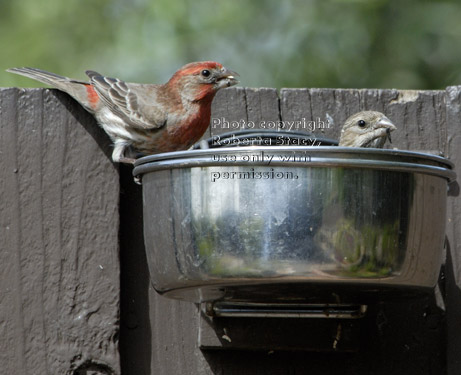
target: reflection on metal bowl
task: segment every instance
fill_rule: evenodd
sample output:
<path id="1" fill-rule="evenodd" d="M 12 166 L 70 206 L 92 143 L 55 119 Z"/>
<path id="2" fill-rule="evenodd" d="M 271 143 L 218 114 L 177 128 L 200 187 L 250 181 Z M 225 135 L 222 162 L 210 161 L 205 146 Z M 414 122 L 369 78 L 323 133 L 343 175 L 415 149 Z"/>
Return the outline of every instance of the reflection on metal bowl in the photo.
<path id="1" fill-rule="evenodd" d="M 444 158 L 420 153 L 374 149 L 359 149 L 321 146 L 317 147 L 248 147 L 185 151 L 148 156 L 138 160 L 133 173 L 142 178 L 144 206 L 144 236 L 151 278 L 155 289 L 166 296 L 198 302 L 220 299 L 256 301 L 311 301 L 317 299 L 397 289 L 405 290 L 432 289 L 436 283 L 441 263 L 445 228 L 447 183 L 455 178 L 451 163 Z"/>

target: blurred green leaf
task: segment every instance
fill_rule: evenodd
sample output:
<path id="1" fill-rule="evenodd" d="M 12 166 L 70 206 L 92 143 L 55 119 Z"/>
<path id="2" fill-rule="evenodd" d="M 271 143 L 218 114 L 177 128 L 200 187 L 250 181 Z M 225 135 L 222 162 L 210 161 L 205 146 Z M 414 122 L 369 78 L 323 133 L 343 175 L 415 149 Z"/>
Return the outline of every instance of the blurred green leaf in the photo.
<path id="1" fill-rule="evenodd" d="M 224 1 L 184 0 L 130 0 L 69 0 L 65 2 L 57 0 L 22 0 L 18 1 L 0 0 L 1 85 L 40 86 L 36 82 L 5 73 L 6 68 L 17 66 L 33 66 L 82 79 L 87 68 L 130 81 L 165 82 L 176 69 L 188 62 L 211 59 L 219 61 L 240 73 L 242 86 L 261 87 L 367 87 L 413 89 L 438 89 L 461 83 L 461 49 L 456 47 L 461 44 L 461 3 L 454 0 L 439 1 L 355 0 L 285 0 Z"/>

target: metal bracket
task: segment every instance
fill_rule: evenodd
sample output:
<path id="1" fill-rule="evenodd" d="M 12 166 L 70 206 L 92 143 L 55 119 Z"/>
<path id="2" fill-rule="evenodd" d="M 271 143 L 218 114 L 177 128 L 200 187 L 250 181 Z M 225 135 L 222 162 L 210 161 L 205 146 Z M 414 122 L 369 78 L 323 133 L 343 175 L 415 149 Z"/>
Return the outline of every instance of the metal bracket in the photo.
<path id="1" fill-rule="evenodd" d="M 342 319 L 355 319 L 363 317 L 367 310 L 367 305 L 337 304 L 295 304 L 291 303 L 287 304 L 279 303 L 260 303 L 238 302 L 218 301 L 214 302 L 206 303 L 206 314 L 212 317 L 231 317 L 262 318 L 319 318 Z"/>

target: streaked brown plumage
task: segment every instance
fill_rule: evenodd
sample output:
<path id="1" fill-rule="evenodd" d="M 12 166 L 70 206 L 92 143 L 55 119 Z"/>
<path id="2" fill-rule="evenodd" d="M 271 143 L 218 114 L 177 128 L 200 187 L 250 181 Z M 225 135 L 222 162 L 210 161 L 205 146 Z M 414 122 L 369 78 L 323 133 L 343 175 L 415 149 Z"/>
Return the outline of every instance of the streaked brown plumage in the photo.
<path id="1" fill-rule="evenodd" d="M 79 81 L 33 68 L 14 68 L 7 71 L 25 76 L 55 87 L 69 94 L 75 99 L 88 111 L 94 115 L 98 122 L 113 141 L 114 147 L 112 158 L 115 162 L 133 163 L 136 153 L 152 154 L 186 149 L 199 140 L 209 125 L 211 114 L 211 103 L 218 90 L 238 83 L 235 77 L 237 73 L 227 69 L 217 62 L 207 61 L 187 64 L 177 71 L 166 84 L 148 84 L 128 83 L 115 78 L 109 78 L 92 71 L 85 72 L 90 78 L 90 82 Z"/>
<path id="2" fill-rule="evenodd" d="M 350 116 L 345 122 L 341 131 L 339 146 L 352 147 L 382 148 L 388 137 L 391 142 L 390 133 L 396 129 L 395 125 L 382 113 L 374 111 L 362 111 Z"/>

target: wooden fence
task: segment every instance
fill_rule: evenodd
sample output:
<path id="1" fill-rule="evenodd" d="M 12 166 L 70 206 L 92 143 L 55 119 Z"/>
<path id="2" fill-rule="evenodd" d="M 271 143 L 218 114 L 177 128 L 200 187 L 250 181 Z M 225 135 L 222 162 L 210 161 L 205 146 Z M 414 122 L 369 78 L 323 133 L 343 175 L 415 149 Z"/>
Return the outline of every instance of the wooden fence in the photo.
<path id="1" fill-rule="evenodd" d="M 0 372 L 6 374 L 121 374 L 125 375 L 220 374 L 415 374 L 459 374 L 461 369 L 461 205 L 458 197 L 449 197 L 447 225 L 449 247 L 439 290 L 427 298 L 373 305 L 366 317 L 354 323 L 344 323 L 344 330 L 349 336 L 349 350 L 331 350 L 322 344 L 336 330 L 336 322 L 322 322 L 322 328 L 301 324 L 286 330 L 299 342 L 304 339 L 306 351 L 280 350 L 204 350 L 199 347 L 199 330 L 213 336 L 214 330 L 204 325 L 199 305 L 170 300 L 156 294 L 150 285 L 142 236 L 142 211 L 141 188 L 133 182 L 130 167 L 114 165 L 110 160 L 111 148 L 109 140 L 91 116 L 66 95 L 54 89 L 0 89 Z M 264 89 L 232 88 L 220 91 L 213 105 L 212 119 L 252 122 L 257 126 L 268 125 L 270 121 L 329 120 L 331 127 L 317 130 L 324 136 L 338 139 L 341 125 L 350 114 L 366 109 L 381 110 L 399 127 L 392 135 L 394 148 L 438 151 L 456 163 L 458 176 L 461 176 L 461 86 L 439 91 L 356 90 L 334 89 Z M 262 333 L 259 322 L 244 321 L 229 323 L 242 340 Z M 273 340 L 277 340 L 277 324 L 286 324 L 276 320 L 264 328 Z M 206 136 L 234 130 L 215 123 Z"/>

